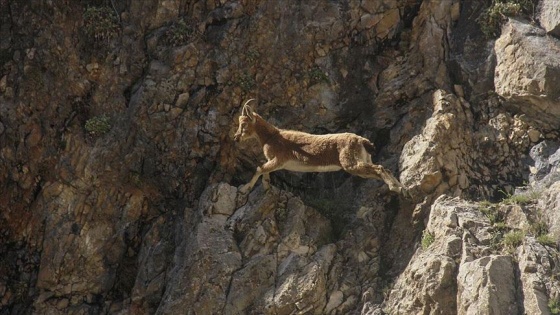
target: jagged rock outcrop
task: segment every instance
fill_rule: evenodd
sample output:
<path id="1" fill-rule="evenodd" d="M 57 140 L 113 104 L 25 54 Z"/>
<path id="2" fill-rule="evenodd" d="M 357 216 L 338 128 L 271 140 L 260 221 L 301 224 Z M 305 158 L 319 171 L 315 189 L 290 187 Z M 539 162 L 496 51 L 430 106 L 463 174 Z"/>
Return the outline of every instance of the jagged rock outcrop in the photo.
<path id="1" fill-rule="evenodd" d="M 554 0 L 541 0 L 538 4 L 537 12 L 537 16 L 539 23 L 543 28 L 546 31 L 553 36 L 560 37 L 560 9 L 557 5 Z"/>
<path id="2" fill-rule="evenodd" d="M 520 313 L 515 283 L 514 270 L 512 258 L 507 256 L 494 255 L 496 256 L 487 256 L 462 264 L 458 276 L 458 307 L 457 314 L 463 314 L 484 313 L 491 314 L 516 314 Z"/>
<path id="3" fill-rule="evenodd" d="M 392 0 L 294 1 L 222 0 L 218 1 L 153 0 L 141 1 L 11 1 L 0 1 L 0 314 L 165 314 L 188 313 L 213 314 L 540 314 L 560 310 L 559 259 L 560 218 L 558 126 L 558 9 L 551 0 L 539 0 L 536 24 L 510 19 L 497 42 L 483 37 L 476 21 L 489 1 Z M 372 140 L 379 149 L 373 160 L 391 170 L 412 191 L 413 200 L 391 194 L 381 181 L 357 178 L 343 172 L 323 174 L 273 173 L 270 193 L 258 186 L 246 197 L 235 188 L 248 180 L 262 157 L 259 146 L 252 144 L 237 145 L 231 140 L 240 103 L 249 98 L 258 98 L 257 112 L 279 127 L 321 133 L 353 131 Z"/>
<path id="4" fill-rule="evenodd" d="M 293 194 L 275 189 L 267 193 L 258 188 L 248 196 L 244 205 L 237 207 L 236 202 L 243 201 L 243 195 L 239 195 L 236 188 L 223 183 L 206 188 L 197 207 L 188 211 L 195 213 L 194 218 L 185 217 L 179 224 L 185 234 L 179 241 L 173 259 L 176 263 L 166 276 L 162 302 L 157 308 L 146 308 L 153 294 L 163 294 L 159 291 L 141 291 L 142 285 L 137 281 L 132 299 L 131 311 L 144 313 L 173 314 L 187 309 L 193 312 L 208 313 L 238 314 L 242 313 L 285 314 L 297 313 L 318 314 L 348 312 L 358 300 L 347 295 L 350 288 L 346 285 L 341 287 L 338 283 L 348 281 L 344 269 L 359 268 L 357 264 L 370 261 L 369 253 L 341 247 L 344 243 L 333 243 L 330 222 L 314 209 L 307 206 Z M 161 252 L 155 250 L 145 255 L 138 268 L 149 271 L 155 260 L 162 260 Z M 356 260 L 346 257 L 350 253 Z M 375 246 L 368 250 L 377 251 Z"/>
<path id="5" fill-rule="evenodd" d="M 503 234 L 503 226 L 495 222 L 508 222 L 507 216 L 497 219 L 501 212 L 488 212 L 485 206 L 469 203 L 463 200 L 442 196 L 436 200 L 431 210 L 429 221 L 423 236 L 423 248 L 419 248 L 410 263 L 398 278 L 386 303 L 386 310 L 390 313 L 459 314 L 516 314 L 520 313 L 535 314 L 547 313 L 549 303 L 557 303 L 560 282 L 553 275 L 557 267 L 558 251 L 537 242 L 533 236 L 521 236 L 513 246 L 509 242 L 513 234 Z M 529 220 L 525 218 L 526 227 L 544 223 Z M 523 211 L 538 212 L 538 208 L 527 208 Z M 521 224 L 509 225 L 514 229 Z"/>
<path id="6" fill-rule="evenodd" d="M 557 87 L 560 82 L 560 63 L 555 56 L 560 52 L 560 40 L 551 36 L 547 36 L 545 31 L 528 23 L 512 19 L 503 27 L 502 36 L 496 41 L 495 48 L 497 62 L 495 78 L 496 92 L 503 97 L 518 111 L 526 115 L 531 119 L 540 123 L 549 130 L 558 128 L 560 119 L 560 104 L 559 100 L 560 94 Z"/>
<path id="7" fill-rule="evenodd" d="M 465 133 L 472 125 L 473 119 L 468 110 L 469 104 L 453 95 L 440 90 L 435 92 L 433 96 L 433 103 L 434 107 L 432 117 L 426 121 L 426 126 L 423 131 L 408 142 L 404 147 L 401 156 L 401 179 L 406 188 L 418 186 L 418 194 L 425 195 L 434 194 L 438 195 L 448 191 L 453 191 L 457 196 L 461 195 L 461 190 L 469 188 L 469 165 L 474 164 L 467 159 L 472 158 L 467 154 L 467 149 L 473 145 L 471 135 Z"/>

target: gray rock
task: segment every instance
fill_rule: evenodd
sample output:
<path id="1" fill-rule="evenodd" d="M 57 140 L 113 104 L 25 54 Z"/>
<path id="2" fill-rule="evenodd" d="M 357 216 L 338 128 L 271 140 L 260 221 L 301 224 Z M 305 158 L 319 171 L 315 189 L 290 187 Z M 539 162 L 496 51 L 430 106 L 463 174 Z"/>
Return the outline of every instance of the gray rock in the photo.
<path id="1" fill-rule="evenodd" d="M 524 296 L 523 303 L 524 310 L 526 314 L 550 314 L 550 310 L 548 306 L 549 296 L 554 296 L 554 292 L 558 292 L 559 286 L 558 280 L 554 275 L 556 267 L 559 262 L 558 252 L 549 250 L 537 242 L 534 238 L 529 237 L 519 249 L 517 253 L 518 257 L 520 274 L 520 280 Z"/>
<path id="2" fill-rule="evenodd" d="M 175 265 L 166 281 L 167 285 L 157 314 L 172 314 L 186 309 L 197 312 L 210 313 L 238 314 L 253 311 L 266 314 L 289 314 L 295 312 L 309 312 L 321 314 L 327 303 L 327 275 L 336 253 L 336 247 L 332 244 L 324 245 L 331 231 L 329 222 L 313 209 L 308 207 L 298 198 L 288 193 L 275 189 L 267 193 L 260 189 L 255 189 L 249 196 L 246 204 L 235 211 L 237 188 L 222 183 L 208 187 L 201 196 L 192 232 L 186 230 L 187 236 L 181 241 L 175 254 Z M 186 228 L 189 223 L 185 221 L 182 225 Z"/>
<path id="3" fill-rule="evenodd" d="M 457 314 L 518 314 L 519 310 L 519 306 L 517 302 L 514 267 L 511 256 L 497 256 L 493 255 L 480 258 L 470 262 L 465 262 L 459 268 L 458 279 L 458 287 Z"/>
<path id="4" fill-rule="evenodd" d="M 541 191 L 541 194 L 538 200 L 538 205 L 540 209 L 542 209 L 545 216 L 548 224 L 549 231 L 553 236 L 558 243 L 560 239 L 560 182 L 558 180 L 553 183 L 547 188 L 543 191 Z M 558 179 L 558 173 L 556 170 L 556 176 Z"/>
<path id="5" fill-rule="evenodd" d="M 228 216 L 232 215 L 236 207 L 236 203 L 237 189 L 234 187 L 224 183 L 218 183 L 220 184 L 213 185 L 207 188 L 203 193 L 201 197 L 201 201 L 199 207 L 205 214 L 210 216 L 215 215 L 221 215 Z"/>
<path id="6" fill-rule="evenodd" d="M 560 164 L 560 144 L 556 142 L 548 140 L 545 140 L 534 146 L 530 149 L 529 156 L 534 160 L 534 165 L 531 174 L 531 179 L 534 181 L 542 180 L 546 176 L 550 174 L 553 169 L 557 169 Z"/>
<path id="7" fill-rule="evenodd" d="M 539 20 L 540 24 L 548 33 L 557 37 L 560 37 L 560 7 L 556 0 L 540 0 L 537 9 L 537 19 Z"/>

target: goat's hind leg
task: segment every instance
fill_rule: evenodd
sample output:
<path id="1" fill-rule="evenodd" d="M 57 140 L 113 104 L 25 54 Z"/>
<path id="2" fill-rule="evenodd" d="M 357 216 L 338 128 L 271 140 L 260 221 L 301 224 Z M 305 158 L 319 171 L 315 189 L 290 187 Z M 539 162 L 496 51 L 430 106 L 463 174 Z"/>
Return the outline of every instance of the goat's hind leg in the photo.
<path id="1" fill-rule="evenodd" d="M 383 181 L 388 185 L 390 190 L 396 192 L 400 194 L 404 194 L 406 190 L 405 189 L 401 183 L 387 170 L 383 167 L 379 165 L 371 164 L 371 166 L 375 167 L 379 173 Z"/>
<path id="2" fill-rule="evenodd" d="M 383 180 L 388 186 L 390 190 L 399 193 L 403 193 L 405 189 L 399 181 L 388 171 L 382 166 L 374 164 L 365 163 L 361 161 L 357 161 L 356 165 L 343 168 L 349 173 L 365 178 L 370 178 Z"/>

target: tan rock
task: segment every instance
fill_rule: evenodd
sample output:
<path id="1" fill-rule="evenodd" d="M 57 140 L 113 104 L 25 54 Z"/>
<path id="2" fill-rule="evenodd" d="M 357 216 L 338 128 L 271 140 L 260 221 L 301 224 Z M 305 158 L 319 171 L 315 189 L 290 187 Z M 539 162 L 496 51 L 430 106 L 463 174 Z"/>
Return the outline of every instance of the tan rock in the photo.
<path id="1" fill-rule="evenodd" d="M 464 134 L 464 130 L 469 126 L 471 118 L 464 114 L 463 102 L 455 96 L 440 90 L 433 93 L 433 100 L 434 112 L 432 116 L 427 122 L 421 133 L 410 140 L 404 147 L 400 157 L 401 171 L 401 181 L 405 186 L 413 189 L 418 188 L 425 194 L 433 193 L 442 182 L 443 177 L 452 178 L 455 174 L 462 173 L 458 181 L 449 181 L 455 184 L 459 183 L 462 188 L 467 187 L 465 172 L 459 171 L 467 168 L 466 163 L 461 157 L 462 153 L 470 142 L 469 136 Z"/>
<path id="2" fill-rule="evenodd" d="M 516 293 L 515 276 L 513 266 L 513 262 L 510 256 L 488 256 L 469 262 L 463 263 L 459 268 L 459 272 L 457 278 L 458 291 L 457 310 L 457 314 L 516 314 L 519 309 Z"/>
<path id="3" fill-rule="evenodd" d="M 548 296 L 547 291 L 557 291 L 559 283 L 551 276 L 552 270 L 547 263 L 543 264 L 541 263 L 547 260 L 554 263 L 558 262 L 559 257 L 557 252 L 550 252 L 542 245 L 536 242 L 534 238 L 527 238 L 523 245 L 518 250 L 519 267 L 521 272 L 520 277 L 520 281 L 522 285 L 524 299 L 523 304 L 525 312 L 529 314 L 546 314 L 550 311 L 548 305 Z"/>
<path id="4" fill-rule="evenodd" d="M 531 142 L 535 143 L 538 142 L 541 136 L 541 133 L 537 130 L 533 129 L 529 129 L 528 131 L 528 135 Z"/>
<path id="5" fill-rule="evenodd" d="M 539 122 L 548 128 L 557 128 L 560 124 L 560 103 L 558 99 L 560 92 L 556 87 L 560 79 L 560 61 L 551 55 L 550 51 L 560 51 L 560 40 L 545 35 L 544 31 L 525 23 L 511 19 L 503 28 L 501 37 L 496 41 L 495 46 L 497 65 L 495 71 L 495 84 L 497 93 L 508 100 L 508 104 L 521 112 L 534 121 Z"/>
<path id="6" fill-rule="evenodd" d="M 555 0 L 542 0 L 538 2 L 537 13 L 537 17 L 541 25 L 548 33 L 557 37 L 560 37 L 560 8 Z"/>

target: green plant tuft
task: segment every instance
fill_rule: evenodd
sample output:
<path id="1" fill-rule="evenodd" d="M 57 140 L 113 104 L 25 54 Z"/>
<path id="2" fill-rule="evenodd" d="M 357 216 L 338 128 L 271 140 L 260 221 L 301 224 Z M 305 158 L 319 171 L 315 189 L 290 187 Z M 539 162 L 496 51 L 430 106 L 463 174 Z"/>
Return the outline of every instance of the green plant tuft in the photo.
<path id="1" fill-rule="evenodd" d="M 494 38 L 499 36 L 502 24 L 506 21 L 508 17 L 523 16 L 530 16 L 533 14 L 535 5 L 532 0 L 493 0 L 491 5 L 478 17 L 477 21 L 482 31 L 487 38 Z"/>
<path id="2" fill-rule="evenodd" d="M 238 84 L 244 92 L 247 92 L 254 88 L 256 84 L 254 79 L 251 75 L 247 73 L 243 73 L 242 75 L 238 77 L 237 82 L 238 80 Z"/>
<path id="3" fill-rule="evenodd" d="M 324 83 L 328 83 L 329 81 L 328 75 L 318 67 L 315 67 L 310 70 L 309 70 L 308 74 L 311 84 L 316 84 L 324 82 Z"/>
<path id="4" fill-rule="evenodd" d="M 252 49 L 248 51 L 247 52 L 245 55 L 246 58 L 250 63 L 254 63 L 259 60 L 260 56 L 260 53 L 257 51 Z"/>
<path id="5" fill-rule="evenodd" d="M 498 209 L 496 205 L 491 203 L 487 201 L 484 201 L 479 203 L 479 209 L 489 220 L 491 225 L 495 226 L 496 225 L 504 222 L 505 218 L 503 217 L 505 216 L 503 212 Z"/>
<path id="6" fill-rule="evenodd" d="M 545 235 L 541 235 L 536 238 L 538 243 L 539 243 L 544 246 L 555 247 L 556 247 L 557 243 L 555 239 L 549 234 L 543 234 Z"/>
<path id="7" fill-rule="evenodd" d="M 525 236 L 525 232 L 518 230 L 513 230 L 511 231 L 506 233 L 503 237 L 502 242 L 505 247 L 511 248 L 515 248 L 521 245 Z"/>
<path id="8" fill-rule="evenodd" d="M 549 231 L 548 226 L 545 221 L 541 219 L 537 219 L 539 220 L 530 223 L 529 232 L 533 235 L 537 237 L 544 235 L 547 235 Z"/>
<path id="9" fill-rule="evenodd" d="M 422 236 L 421 245 L 423 250 L 425 250 L 430 247 L 431 243 L 432 245 L 435 240 L 435 238 L 434 234 L 426 230 L 425 229 Z"/>
<path id="10" fill-rule="evenodd" d="M 110 130 L 111 126 L 109 120 L 109 118 L 103 115 L 99 116 L 97 116 L 90 119 L 86 121 L 85 126 L 85 128 L 88 133 L 89 134 L 93 136 L 100 136 L 105 134 Z"/>
<path id="11" fill-rule="evenodd" d="M 118 17 L 115 11 L 108 7 L 87 7 L 83 14 L 85 33 L 96 41 L 107 40 L 117 37 L 120 30 L 120 26 Z"/>
<path id="12" fill-rule="evenodd" d="M 519 193 L 511 194 L 508 193 L 504 193 L 506 197 L 502 200 L 503 205 L 504 204 L 512 204 L 523 205 L 532 203 L 536 202 L 541 195 L 542 195 L 542 191 L 540 191 L 529 188 L 529 189 L 523 191 Z"/>
<path id="13" fill-rule="evenodd" d="M 181 46 L 187 44 L 192 38 L 195 33 L 194 27 L 189 26 L 184 20 L 180 20 L 173 23 L 167 28 L 162 37 L 164 43 L 167 45 L 176 47 L 177 46 Z"/>
<path id="14" fill-rule="evenodd" d="M 529 196 L 525 195 L 512 195 L 501 201 L 505 204 L 513 204 L 522 205 L 530 203 L 532 200 Z"/>
<path id="15" fill-rule="evenodd" d="M 560 300 L 556 298 L 552 299 L 549 299 L 548 303 L 548 307 L 551 314 L 556 315 L 560 314 Z"/>

